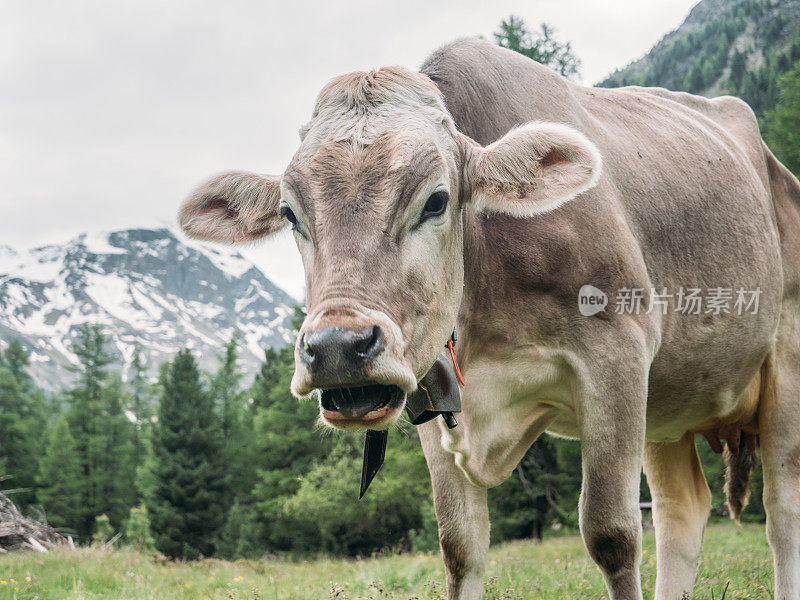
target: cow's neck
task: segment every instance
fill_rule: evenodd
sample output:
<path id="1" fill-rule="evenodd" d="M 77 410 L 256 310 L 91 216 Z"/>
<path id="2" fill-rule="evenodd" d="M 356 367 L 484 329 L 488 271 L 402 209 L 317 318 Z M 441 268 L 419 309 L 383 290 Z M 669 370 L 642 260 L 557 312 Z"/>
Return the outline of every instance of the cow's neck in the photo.
<path id="1" fill-rule="evenodd" d="M 477 214 L 468 208 L 464 210 L 462 220 L 463 230 L 464 286 L 459 310 L 457 326 L 459 335 L 458 353 L 462 368 L 474 359 L 488 333 L 486 326 L 478 315 L 484 312 L 483 303 L 487 296 L 496 292 L 492 288 L 496 283 L 491 275 L 493 269 L 499 266 L 492 264 L 481 221 L 485 216 Z"/>

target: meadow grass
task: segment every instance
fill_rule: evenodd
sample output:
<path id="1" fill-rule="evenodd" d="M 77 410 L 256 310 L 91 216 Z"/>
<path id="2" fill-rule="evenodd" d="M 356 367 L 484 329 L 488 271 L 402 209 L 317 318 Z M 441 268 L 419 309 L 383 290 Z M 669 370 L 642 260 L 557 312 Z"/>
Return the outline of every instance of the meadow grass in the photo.
<path id="1" fill-rule="evenodd" d="M 190 563 L 171 562 L 127 549 L 107 550 L 86 548 L 40 554 L 29 552 L 0 555 L 0 600 L 92 600 L 96 599 L 153 600 L 187 600 L 192 599 L 267 600 L 443 600 L 443 566 L 438 554 L 397 555 L 359 560 L 319 559 L 304 561 L 293 560 L 227 561 L 211 559 Z M 607 599 L 599 571 L 587 555 L 579 537 L 562 537 L 535 544 L 526 540 L 492 547 L 487 570 L 486 600 L 539 599 Z M 707 529 L 694 599 L 720 599 L 728 581 L 727 600 L 772 598 L 772 565 L 763 525 L 714 524 Z M 655 577 L 654 537 L 652 531 L 645 533 L 642 570 L 646 598 L 651 598 Z"/>

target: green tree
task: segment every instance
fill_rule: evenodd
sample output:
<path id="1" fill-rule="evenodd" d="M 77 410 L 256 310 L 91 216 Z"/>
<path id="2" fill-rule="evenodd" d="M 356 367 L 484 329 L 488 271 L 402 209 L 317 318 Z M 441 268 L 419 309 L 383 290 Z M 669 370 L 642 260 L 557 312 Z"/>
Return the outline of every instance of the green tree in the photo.
<path id="1" fill-rule="evenodd" d="M 94 533 L 92 535 L 93 543 L 100 545 L 104 544 L 114 536 L 114 531 L 109 518 L 106 514 L 100 514 L 95 519 Z"/>
<path id="2" fill-rule="evenodd" d="M 27 371 L 29 364 L 29 356 L 21 344 L 18 340 L 13 340 L 3 352 L 0 356 L 0 365 L 6 367 L 11 374 L 18 382 L 22 388 L 26 391 L 33 386 L 33 381 Z"/>
<path id="3" fill-rule="evenodd" d="M 490 491 L 490 505 L 493 527 L 493 538 L 498 541 L 510 539 L 525 538 L 542 539 L 546 526 L 555 522 L 572 527 L 577 527 L 577 508 L 581 482 L 581 456 L 579 443 L 543 435 L 529 449 L 509 479 L 500 486 Z"/>
<path id="4" fill-rule="evenodd" d="M 705 84 L 705 83 L 701 66 L 695 63 L 691 68 L 684 84 L 684 88 L 688 91 L 694 93 L 701 92 Z"/>
<path id="5" fill-rule="evenodd" d="M 767 112 L 762 125 L 767 143 L 780 161 L 790 169 L 796 176 L 800 176 L 800 60 L 794 64 L 791 71 L 782 76 L 778 81 L 779 101 L 773 110 Z"/>
<path id="6" fill-rule="evenodd" d="M 289 388 L 294 368 L 294 349 L 290 345 L 278 350 L 266 350 L 266 359 L 251 389 L 251 394 L 255 408 L 254 427 L 253 462 L 256 467 L 257 479 L 253 488 L 253 500 L 263 520 L 265 540 L 273 550 L 289 549 L 293 547 L 295 535 L 291 528 L 277 518 L 287 498 L 295 494 L 300 486 L 300 477 L 328 455 L 333 445 L 331 436 L 323 437 L 315 427 L 319 414 L 318 403 L 309 400 L 299 401 L 291 395 Z"/>
<path id="7" fill-rule="evenodd" d="M 83 515 L 82 507 L 83 495 L 81 464 L 76 443 L 72 435 L 66 418 L 62 415 L 49 429 L 44 448 L 44 454 L 40 463 L 38 479 L 38 500 L 44 509 L 49 523 L 58 528 L 65 528 L 76 531 Z"/>
<path id="8" fill-rule="evenodd" d="M 11 488 L 24 489 L 32 487 L 35 482 L 31 476 L 36 474 L 35 441 L 24 416 L 26 398 L 18 382 L 6 368 L 0 366 L 0 475 L 6 478 Z M 19 492 L 16 501 L 21 504 L 26 504 L 32 500 L 30 492 L 25 493 Z M 24 501 L 19 497 L 24 495 Z"/>
<path id="9" fill-rule="evenodd" d="M 737 49 L 734 54 L 731 60 L 731 66 L 730 77 L 734 93 L 740 90 L 746 70 L 746 55 Z"/>
<path id="10" fill-rule="evenodd" d="M 103 392 L 103 383 L 107 377 L 106 366 L 112 362 L 112 357 L 104 350 L 106 341 L 100 327 L 96 325 L 85 325 L 79 330 L 78 339 L 73 349 L 80 363 L 72 369 L 78 373 L 78 384 L 69 391 L 69 405 L 67 417 L 72 435 L 75 440 L 80 463 L 81 475 L 79 479 L 83 486 L 80 522 L 75 525 L 78 535 L 86 540 L 91 533 L 95 517 L 102 513 L 103 495 L 103 482 L 106 477 L 104 470 L 107 460 L 106 454 L 108 450 L 102 426 Z"/>
<path id="11" fill-rule="evenodd" d="M 247 450 L 252 441 L 252 429 L 248 425 L 246 415 L 246 395 L 241 386 L 242 375 L 238 363 L 238 352 L 239 338 L 237 332 L 226 345 L 224 354 L 220 358 L 220 366 L 217 372 L 211 377 L 210 390 L 220 420 L 223 443 L 224 462 L 229 466 L 228 489 L 230 493 L 226 494 L 224 507 L 226 511 L 232 506 L 235 500 L 241 498 L 251 490 L 253 477 L 248 477 L 248 473 L 251 469 Z"/>
<path id="12" fill-rule="evenodd" d="M 224 354 L 220 358 L 220 368 L 211 380 L 211 392 L 221 419 L 222 436 L 227 438 L 236 434 L 241 423 L 243 403 L 243 394 L 240 387 L 242 376 L 238 366 L 238 351 L 239 337 L 237 332 L 226 345 Z"/>
<path id="13" fill-rule="evenodd" d="M 96 518 L 103 513 L 109 517 L 113 526 L 119 528 L 135 501 L 134 426 L 123 411 L 127 401 L 123 384 L 117 375 L 110 378 L 106 368 L 113 360 L 105 349 L 107 341 L 99 326 L 85 325 L 80 331 L 74 351 L 80 362 L 74 369 L 78 374 L 77 385 L 69 391 L 69 405 L 67 417 L 72 435 L 76 442 L 82 475 L 80 479 L 83 489 L 81 506 L 82 516 L 75 528 L 82 539 L 87 539 L 93 530 Z"/>
<path id="14" fill-rule="evenodd" d="M 357 501 L 363 453 L 363 435 L 343 435 L 338 437 L 334 447 L 323 460 L 316 461 L 300 479 L 297 491 L 283 503 L 281 512 L 275 517 L 291 534 L 292 549 L 301 552 L 325 552 L 348 555 L 367 555 L 383 549 L 411 549 L 412 539 L 433 538 L 435 529 L 424 535 L 420 531 L 435 526 L 430 518 L 432 499 L 430 479 L 418 436 L 411 425 L 394 431 L 387 448 L 386 461 L 362 500 Z"/>
<path id="15" fill-rule="evenodd" d="M 222 523 L 225 476 L 222 460 L 222 443 L 220 426 L 211 396 L 202 386 L 196 362 L 189 350 L 182 350 L 162 372 L 160 384 L 161 390 L 157 422 L 153 430 L 154 484 L 147 503 L 157 548 L 170 557 L 192 559 L 213 554 L 214 547 L 213 541 Z"/>
<path id="16" fill-rule="evenodd" d="M 0 476 L 6 477 L 7 486 L 16 490 L 15 501 L 23 507 L 34 502 L 41 433 L 46 425 L 45 398 L 41 391 L 36 388 L 26 369 L 28 362 L 27 354 L 19 342 L 15 340 L 0 354 Z"/>
<path id="17" fill-rule="evenodd" d="M 113 527 L 119 529 L 128 516 L 129 510 L 137 500 L 135 484 L 136 473 L 135 454 L 135 445 L 136 433 L 135 426 L 125 413 L 124 408 L 127 401 L 125 390 L 119 376 L 115 374 L 103 388 L 101 396 L 101 417 L 99 425 L 99 442 L 104 443 L 104 456 L 100 466 L 98 487 L 101 493 L 97 510 L 108 516 Z"/>
<path id="18" fill-rule="evenodd" d="M 146 507 L 143 505 L 139 507 L 131 507 L 129 517 L 125 524 L 124 533 L 125 541 L 130 545 L 140 551 L 151 552 L 155 550 L 155 543 L 151 534 L 150 522 Z"/>
<path id="19" fill-rule="evenodd" d="M 220 533 L 216 550 L 219 557 L 231 560 L 239 558 L 256 558 L 262 552 L 263 544 L 262 528 L 255 507 L 244 505 L 236 501 L 227 513 L 225 523 Z"/>
<path id="20" fill-rule="evenodd" d="M 707 60 L 703 64 L 701 70 L 701 76 L 705 86 L 711 85 L 715 80 L 719 71 L 719 65 L 715 64 L 714 61 Z"/>
<path id="21" fill-rule="evenodd" d="M 561 42 L 556 37 L 556 30 L 546 23 L 542 23 L 538 32 L 534 33 L 529 30 L 524 20 L 512 14 L 506 19 L 502 20 L 498 30 L 494 34 L 495 42 L 501 46 L 520 53 L 532 59 L 553 69 L 565 77 L 574 77 L 579 75 L 581 62 L 574 53 L 570 42 Z"/>

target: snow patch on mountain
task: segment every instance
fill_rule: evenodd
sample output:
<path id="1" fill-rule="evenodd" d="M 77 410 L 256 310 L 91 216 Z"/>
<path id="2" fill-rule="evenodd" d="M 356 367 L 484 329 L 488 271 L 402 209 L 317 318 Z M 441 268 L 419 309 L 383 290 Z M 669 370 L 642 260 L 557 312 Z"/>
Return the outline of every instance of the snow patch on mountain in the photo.
<path id="1" fill-rule="evenodd" d="M 191 242 L 168 228 L 85 233 L 64 244 L 49 245 L 22 252 L 0 245 L 0 346 L 18 338 L 31 353 L 31 370 L 39 385 L 53 390 L 70 384 L 75 376 L 65 366 L 77 362 L 72 349 L 80 326 L 85 323 L 100 324 L 110 341 L 109 348 L 125 376 L 137 343 L 153 376 L 158 365 L 185 346 L 193 350 L 204 368 L 213 369 L 224 344 L 238 331 L 243 367 L 254 374 L 267 346 L 280 346 L 292 341 L 291 319 L 295 302 L 287 293 L 272 283 L 255 265 L 230 248 Z"/>

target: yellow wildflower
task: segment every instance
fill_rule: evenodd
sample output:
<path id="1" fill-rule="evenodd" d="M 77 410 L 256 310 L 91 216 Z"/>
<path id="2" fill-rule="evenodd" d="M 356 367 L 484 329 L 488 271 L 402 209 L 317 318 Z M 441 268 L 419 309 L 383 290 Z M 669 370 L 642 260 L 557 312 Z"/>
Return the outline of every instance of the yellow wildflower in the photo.
<path id="1" fill-rule="evenodd" d="M 3 580 L 0 580 L 0 585 L 7 585 L 7 581 Z"/>
<path id="2" fill-rule="evenodd" d="M 31 582 L 31 577 L 29 576 L 26 577 L 26 582 Z"/>

